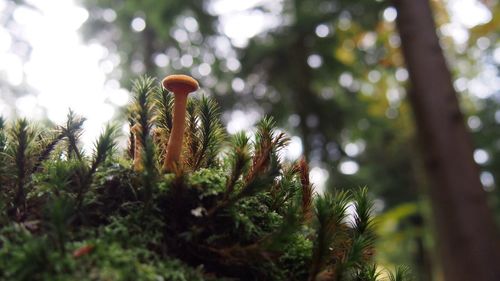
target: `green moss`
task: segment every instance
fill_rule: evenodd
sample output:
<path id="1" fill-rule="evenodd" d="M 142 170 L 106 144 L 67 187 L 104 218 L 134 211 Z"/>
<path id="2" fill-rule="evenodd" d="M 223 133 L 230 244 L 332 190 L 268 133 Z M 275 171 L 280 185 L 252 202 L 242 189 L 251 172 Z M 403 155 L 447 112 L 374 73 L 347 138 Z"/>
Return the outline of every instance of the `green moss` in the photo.
<path id="1" fill-rule="evenodd" d="M 277 229 L 284 219 L 274 211 L 273 211 L 256 196 L 242 200 L 231 209 L 231 212 L 234 223 L 234 230 L 237 235 L 244 239 L 252 240 L 262 236 L 263 235 Z"/>
<path id="2" fill-rule="evenodd" d="M 306 238 L 306 236 L 302 234 L 296 234 L 289 243 L 285 246 L 284 253 L 279 259 L 279 263 L 283 268 L 287 268 L 288 270 L 290 280 L 306 280 L 310 269 L 306 266 L 311 263 L 311 255 L 313 247 L 313 244 L 311 240 Z"/>
<path id="3" fill-rule="evenodd" d="M 226 176 L 222 170 L 216 169 L 210 169 L 204 168 L 199 170 L 198 170 L 189 175 L 187 183 L 194 188 L 201 190 L 200 195 L 202 200 L 204 197 L 213 196 L 221 194 L 225 191 Z"/>
<path id="4" fill-rule="evenodd" d="M 0 171 L 17 171 L 2 174 L 2 192 L 0 196 L 0 280 L 191 280 L 312 280 L 325 272 L 332 273 L 336 280 L 359 280 L 372 262 L 373 243 L 371 211 L 372 204 L 365 189 L 354 193 L 342 192 L 314 198 L 305 161 L 298 163 L 283 163 L 277 155 L 287 142 L 287 137 L 277 132 L 272 118 L 266 118 L 258 125 L 254 143 L 243 133 L 237 134 L 222 154 L 220 150 L 225 138 L 220 125 L 218 110 L 214 101 L 206 98 L 192 102 L 183 160 L 174 173 L 164 172 L 162 163 L 164 143 L 170 128 L 154 116 L 171 116 L 168 106 L 153 106 L 151 98 L 160 91 L 149 78 L 135 83 L 137 97 L 130 111 L 131 124 L 140 123 L 143 128 L 141 139 L 147 145 L 143 152 L 143 170 L 134 170 L 131 158 L 116 155 L 113 125 L 108 127 L 96 143 L 92 156 L 81 155 L 79 140 L 83 120 L 71 112 L 65 125 L 55 128 L 53 140 L 45 141 L 39 136 L 30 136 L 30 143 L 10 133 L 5 142 L 6 156 L 0 164 Z M 345 221 L 347 204 L 352 201 L 362 216 L 351 226 Z M 20 132 L 19 125 L 14 125 L 13 132 Z"/>

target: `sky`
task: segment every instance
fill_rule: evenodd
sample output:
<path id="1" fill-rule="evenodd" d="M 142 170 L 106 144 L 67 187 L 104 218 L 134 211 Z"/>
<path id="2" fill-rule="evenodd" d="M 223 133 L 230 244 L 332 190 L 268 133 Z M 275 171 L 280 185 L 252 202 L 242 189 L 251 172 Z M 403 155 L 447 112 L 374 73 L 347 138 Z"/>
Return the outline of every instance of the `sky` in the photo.
<path id="1" fill-rule="evenodd" d="M 19 34 L 31 44 L 32 48 L 31 54 L 23 69 L 21 60 L 12 54 L 4 53 L 0 54 L 0 61 L 7 61 L 7 79 L 12 85 L 21 84 L 22 71 L 24 71 L 27 83 L 35 89 L 36 95 L 29 95 L 19 98 L 16 102 L 17 114 L 33 119 L 43 117 L 43 109 L 46 109 L 48 118 L 57 124 L 64 122 L 69 108 L 88 118 L 85 123 L 86 133 L 83 138 L 84 142 L 90 144 L 100 132 L 100 128 L 113 117 L 115 107 L 111 104 L 124 105 L 128 99 L 128 93 L 119 89 L 112 89 L 106 84 L 105 71 L 98 61 L 106 54 L 107 50 L 97 44 L 89 45 L 83 44 L 79 34 L 78 29 L 88 17 L 88 12 L 84 9 L 77 6 L 70 0 L 59 1 L 33 1 L 32 3 L 38 10 L 25 7 L 19 7 L 14 10 L 13 17 L 20 27 Z"/>
<path id="2" fill-rule="evenodd" d="M 114 81 L 107 81 L 106 76 L 114 67 L 113 63 L 100 61 L 107 56 L 107 49 L 97 44 L 85 45 L 77 31 L 89 16 L 88 12 L 75 4 L 73 0 L 43 1 L 31 0 L 27 2 L 37 8 L 17 7 L 12 15 L 19 26 L 18 34 L 30 42 L 32 51 L 28 61 L 24 62 L 17 56 L 9 51 L 13 40 L 4 26 L 0 26 L 0 75 L 4 75 L 9 83 L 15 86 L 21 84 L 24 72 L 27 83 L 38 93 L 19 98 L 15 103 L 18 115 L 34 119 L 42 117 L 45 109 L 49 119 L 56 123 L 60 123 L 64 121 L 69 108 L 87 118 L 83 140 L 88 150 L 106 122 L 110 121 L 114 116 L 116 107 L 125 105 L 129 99 L 129 92 Z M 236 1 L 232 0 L 214 0 L 209 8 L 212 13 L 220 16 L 221 27 L 234 46 L 243 47 L 247 44 L 249 39 L 265 29 L 279 24 L 279 14 L 282 8 L 281 1 L 257 0 Z M 468 28 L 490 21 L 492 15 L 478 0 L 449 0 L 448 7 L 452 21 L 441 29 L 442 33 L 450 36 L 459 44 L 463 44 L 468 38 Z M 246 112 L 236 111 L 231 113 L 227 131 L 248 130 L 260 116 L 247 116 Z M 484 98 L 500 86 L 496 73 L 485 73 L 486 77 L 471 82 L 477 93 Z M 328 172 L 317 165 L 311 168 L 311 180 L 321 189 L 328 177 Z M 291 144 L 285 154 L 291 159 L 299 157 L 302 151 L 302 141 L 293 135 Z M 353 161 L 345 161 L 340 164 L 339 169 L 343 174 L 355 174 L 360 167 Z M 0 91 L 0 112 L 7 117 L 13 113 L 6 104 L 5 98 Z M 385 21 L 394 21 L 397 14 L 394 8 L 387 8 L 383 14 Z M 270 13 L 251 10 L 252 6 L 267 2 Z M 131 28 L 139 32 L 143 29 L 145 22 L 131 22 Z M 0 15 L 7 6 L 7 0 L 0 0 Z M 321 27 L 315 31 L 321 37 Z M 491 83 L 492 76 L 497 83 Z M 500 62 L 500 51 L 498 51 L 498 58 Z"/>

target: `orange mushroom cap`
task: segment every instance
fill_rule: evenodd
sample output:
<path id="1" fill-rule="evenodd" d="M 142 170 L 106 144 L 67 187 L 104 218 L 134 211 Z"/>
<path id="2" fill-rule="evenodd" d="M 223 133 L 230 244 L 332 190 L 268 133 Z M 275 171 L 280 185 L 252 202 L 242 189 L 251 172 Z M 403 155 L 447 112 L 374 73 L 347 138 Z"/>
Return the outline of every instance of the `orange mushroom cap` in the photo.
<path id="1" fill-rule="evenodd" d="M 162 82 L 163 87 L 169 91 L 176 93 L 187 94 L 191 92 L 196 91 L 199 87 L 199 85 L 197 81 L 193 78 L 189 76 L 185 75 L 169 75 L 164 78 Z"/>

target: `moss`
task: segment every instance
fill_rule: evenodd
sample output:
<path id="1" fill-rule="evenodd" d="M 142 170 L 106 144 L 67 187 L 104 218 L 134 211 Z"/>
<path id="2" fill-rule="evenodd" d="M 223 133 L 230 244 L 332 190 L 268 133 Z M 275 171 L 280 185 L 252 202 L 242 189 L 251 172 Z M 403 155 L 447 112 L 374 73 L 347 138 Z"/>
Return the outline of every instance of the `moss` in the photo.
<path id="1" fill-rule="evenodd" d="M 343 280 L 375 280 L 360 277 L 372 263 L 373 243 L 371 210 L 372 203 L 366 190 L 331 194 L 314 199 L 306 162 L 284 164 L 277 155 L 287 142 L 287 136 L 277 132 L 273 118 L 265 118 L 257 127 L 255 142 L 251 142 L 245 133 L 237 134 L 221 153 L 224 138 L 215 101 L 204 98 L 190 104 L 190 120 L 182 163 L 171 173 L 163 172 L 164 143 L 169 131 L 168 122 L 159 122 L 155 116 L 172 116 L 168 106 L 152 106 L 151 96 L 166 93 L 155 86 L 151 79 L 143 79 L 136 83 L 137 98 L 130 111 L 131 124 L 141 122 L 144 150 L 141 158 L 143 170 L 134 171 L 132 155 L 121 157 L 116 154 L 113 126 L 108 126 L 96 143 L 92 156 L 83 155 L 78 148 L 83 120 L 70 111 L 67 124 L 54 128 L 56 139 L 47 141 L 36 135 L 31 143 L 10 133 L 5 142 L 6 157 L 0 163 L 0 171 L 17 171 L 2 174 L 2 192 L 0 196 L 0 280 L 281 280 L 313 280 L 326 272 Z M 347 203 L 352 202 L 362 216 L 352 225 L 347 224 Z M 20 147 L 31 153 L 17 153 Z M 20 131 L 14 124 L 13 132 Z"/>
<path id="2" fill-rule="evenodd" d="M 292 239 L 285 247 L 284 253 L 279 259 L 279 263 L 282 268 L 287 268 L 290 280 L 306 280 L 310 269 L 306 266 L 311 263 L 311 256 L 313 245 L 312 241 L 302 234 L 295 234 Z"/>
<path id="3" fill-rule="evenodd" d="M 194 172 L 189 175 L 187 182 L 189 185 L 200 190 L 200 199 L 211 196 L 220 195 L 225 191 L 226 176 L 222 170 L 218 169 L 208 169 L 204 168 Z"/>

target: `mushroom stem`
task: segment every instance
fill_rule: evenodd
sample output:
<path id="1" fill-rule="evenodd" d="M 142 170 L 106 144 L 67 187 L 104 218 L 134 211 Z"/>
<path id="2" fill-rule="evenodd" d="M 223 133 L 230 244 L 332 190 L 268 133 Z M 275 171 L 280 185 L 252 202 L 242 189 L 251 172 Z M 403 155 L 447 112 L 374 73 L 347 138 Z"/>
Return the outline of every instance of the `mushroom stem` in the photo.
<path id="1" fill-rule="evenodd" d="M 188 94 L 197 90 L 199 86 L 196 80 L 186 75 L 171 75 L 164 78 L 162 82 L 163 87 L 174 94 L 174 104 L 172 128 L 170 134 L 163 166 L 163 170 L 167 172 L 174 170 L 180 159 L 182 148 L 185 125 L 187 98 Z"/>
<path id="2" fill-rule="evenodd" d="M 173 171 L 175 164 L 179 163 L 183 142 L 183 138 L 185 127 L 186 110 L 187 98 L 187 94 L 175 94 L 174 99 L 173 121 L 172 125 L 172 129 L 170 134 L 163 168 L 166 171 Z"/>

